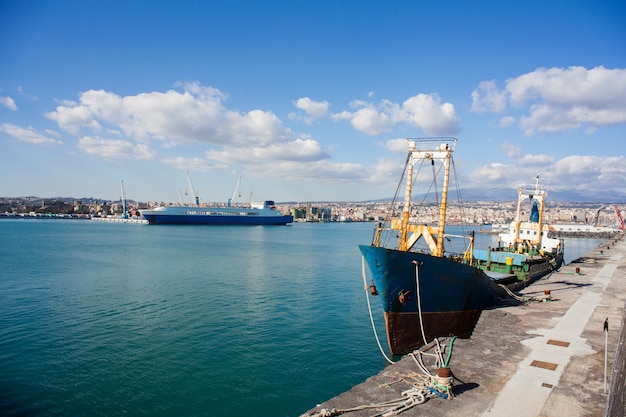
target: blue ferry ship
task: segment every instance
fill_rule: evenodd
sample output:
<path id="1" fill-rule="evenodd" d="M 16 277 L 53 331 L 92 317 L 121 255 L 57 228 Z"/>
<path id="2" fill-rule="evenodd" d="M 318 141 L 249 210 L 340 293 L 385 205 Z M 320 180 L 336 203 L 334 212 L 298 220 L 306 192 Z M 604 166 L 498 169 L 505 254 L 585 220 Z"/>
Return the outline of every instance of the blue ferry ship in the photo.
<path id="1" fill-rule="evenodd" d="M 261 203 L 253 203 L 248 207 L 238 207 L 228 206 L 224 207 L 214 206 L 186 206 L 182 205 L 172 206 L 163 206 L 148 210 L 143 210 L 142 215 L 151 225 L 158 224 L 183 224 L 206 225 L 285 225 L 293 222 L 293 216 L 289 215 L 283 215 L 275 206 L 273 201 L 265 201 Z"/>
<path id="2" fill-rule="evenodd" d="M 180 205 L 162 206 L 142 211 L 142 215 L 151 225 L 160 224 L 201 225 L 285 225 L 293 222 L 293 216 L 282 214 L 276 207 L 274 201 L 270 200 L 256 203 L 250 202 L 248 206 L 233 206 L 232 202 L 241 182 L 239 177 L 232 196 L 226 206 L 203 206 L 194 190 L 188 171 L 187 178 L 192 195 L 195 195 L 195 206 L 182 204 L 182 195 Z"/>

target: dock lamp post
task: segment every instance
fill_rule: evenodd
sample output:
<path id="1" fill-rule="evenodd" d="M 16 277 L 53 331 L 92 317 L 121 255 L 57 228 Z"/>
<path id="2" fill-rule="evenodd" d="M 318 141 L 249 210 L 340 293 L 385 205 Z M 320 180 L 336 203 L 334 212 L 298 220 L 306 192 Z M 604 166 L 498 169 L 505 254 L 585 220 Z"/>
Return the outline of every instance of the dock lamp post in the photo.
<path id="1" fill-rule="evenodd" d="M 608 333 L 608 317 L 607 317 L 604 322 L 604 332 L 605 336 L 604 363 L 604 393 L 606 393 L 607 389 L 607 361 Z"/>

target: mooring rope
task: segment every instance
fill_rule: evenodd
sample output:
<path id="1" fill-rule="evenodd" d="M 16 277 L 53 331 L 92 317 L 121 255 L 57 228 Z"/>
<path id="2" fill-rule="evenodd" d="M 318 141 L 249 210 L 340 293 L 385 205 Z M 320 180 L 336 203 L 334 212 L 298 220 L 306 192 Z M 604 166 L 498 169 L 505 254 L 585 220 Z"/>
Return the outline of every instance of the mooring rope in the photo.
<path id="1" fill-rule="evenodd" d="M 419 281 L 419 268 L 420 262 L 416 261 L 413 261 L 415 268 L 415 274 L 417 302 L 419 318 L 420 328 L 424 344 L 428 343 L 427 342 L 424 329 L 422 313 L 421 304 L 420 284 Z"/>
<path id="2" fill-rule="evenodd" d="M 423 374 L 418 381 L 411 383 L 412 387 L 406 390 L 401 392 L 401 397 L 377 403 L 357 406 L 343 409 L 331 408 L 323 408 L 310 414 L 305 414 L 300 417 L 333 417 L 348 413 L 370 409 L 385 409 L 369 417 L 391 417 L 396 416 L 409 409 L 417 405 L 425 403 L 430 398 L 452 399 L 452 385 L 454 378 L 451 376 L 440 376 L 437 374 L 433 375 L 424 364 L 422 356 L 426 353 L 419 350 L 417 350 L 409 355 L 413 358 Z M 450 345 L 450 353 L 452 348 L 453 339 Z M 443 356 L 440 351 L 436 356 Z M 449 354 L 446 363 L 451 359 Z M 441 363 L 437 365 L 441 368 Z M 418 378 L 412 377 L 414 379 L 418 380 Z M 401 381 L 409 382 L 403 379 Z"/>
<path id="3" fill-rule="evenodd" d="M 390 359 L 386 354 L 383 349 L 379 339 L 374 321 L 373 316 L 371 305 L 369 298 L 367 281 L 366 278 L 365 261 L 362 255 L 362 274 L 364 285 L 365 295 L 367 302 L 369 314 L 373 332 L 378 346 L 381 353 L 386 360 L 391 364 L 396 363 Z"/>
<path id="4" fill-rule="evenodd" d="M 521 297 L 512 292 L 509 288 L 504 285 L 500 284 L 498 284 L 499 286 L 503 288 L 508 295 L 512 298 L 520 302 L 525 303 L 531 301 L 543 302 L 547 301 L 551 301 L 551 298 L 547 296 L 527 297 Z"/>

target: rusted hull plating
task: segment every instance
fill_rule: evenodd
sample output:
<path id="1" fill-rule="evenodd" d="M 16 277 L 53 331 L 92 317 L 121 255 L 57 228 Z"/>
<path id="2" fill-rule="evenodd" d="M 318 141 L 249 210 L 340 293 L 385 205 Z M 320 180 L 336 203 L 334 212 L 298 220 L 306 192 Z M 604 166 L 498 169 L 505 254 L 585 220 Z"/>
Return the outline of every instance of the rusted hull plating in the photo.
<path id="1" fill-rule="evenodd" d="M 444 337 L 452 335 L 463 338 L 470 336 L 481 314 L 481 310 L 469 310 L 467 311 L 428 313 L 422 313 L 422 321 L 426 338 L 428 342 L 436 337 Z M 420 329 L 420 319 L 418 313 L 391 313 L 385 312 L 384 316 L 387 329 L 388 342 L 391 352 L 395 355 L 400 355 L 409 353 L 425 344 Z"/>

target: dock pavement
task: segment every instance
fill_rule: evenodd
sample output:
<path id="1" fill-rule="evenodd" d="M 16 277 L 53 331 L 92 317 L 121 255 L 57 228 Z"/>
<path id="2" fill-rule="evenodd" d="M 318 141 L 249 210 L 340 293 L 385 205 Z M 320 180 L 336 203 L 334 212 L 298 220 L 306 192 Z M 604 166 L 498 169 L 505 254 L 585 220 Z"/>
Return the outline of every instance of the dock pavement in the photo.
<path id="1" fill-rule="evenodd" d="M 406 398 L 405 393 L 429 378 L 420 370 L 417 358 L 422 356 L 427 369 L 436 376 L 435 359 L 427 352 L 434 349 L 432 343 L 423 349 L 424 355 L 407 355 L 352 389 L 313 408 L 301 416 L 328 417 L 338 415 L 353 417 L 377 416 L 430 417 L 458 416 L 477 417 L 626 417 L 626 332 L 624 321 L 626 294 L 626 238 L 621 234 L 517 294 L 525 299 L 513 301 L 483 312 L 471 337 L 467 339 L 438 339 L 446 355 L 451 354 L 449 364 L 452 375 L 452 395 L 445 399 L 440 396 L 428 396 L 424 401 L 404 410 L 396 408 L 390 403 L 380 407 L 373 406 L 389 401 Z"/>

